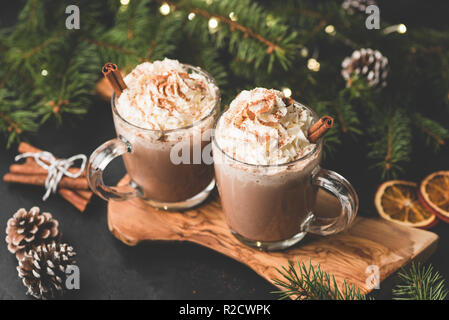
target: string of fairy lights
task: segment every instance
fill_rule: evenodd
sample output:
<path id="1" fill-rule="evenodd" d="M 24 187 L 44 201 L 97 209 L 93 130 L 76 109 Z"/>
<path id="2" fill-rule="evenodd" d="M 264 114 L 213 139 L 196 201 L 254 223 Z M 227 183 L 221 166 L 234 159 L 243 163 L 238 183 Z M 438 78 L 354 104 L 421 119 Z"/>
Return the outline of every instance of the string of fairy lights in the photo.
<path id="1" fill-rule="evenodd" d="M 316 49 L 312 57 L 308 58 L 306 66 L 310 70 L 317 73 L 320 69 L 320 63 L 318 60 L 318 53 Z M 381 31 L 387 35 L 396 32 L 400 34 L 405 34 L 407 31 L 407 27 L 403 24 L 397 24 L 385 28 Z M 215 16 L 208 19 L 208 28 L 210 33 L 212 34 L 218 31 L 219 25 L 219 21 Z M 164 1 L 159 8 L 160 14 L 165 16 L 170 14 L 175 9 Z M 331 36 L 335 36 L 337 33 L 335 26 L 329 24 L 324 28 L 324 32 Z M 286 97 L 290 97 L 292 94 L 292 90 L 286 86 L 280 89 Z M 304 58 L 309 57 L 309 51 L 307 47 L 302 47 L 300 50 L 300 55 Z M 235 12 L 229 12 L 229 19 L 234 22 L 238 20 L 238 18 Z M 124 10 L 129 4 L 131 0 L 119 0 Z M 274 24 L 273 17 L 269 15 L 267 18 L 267 26 L 271 26 Z M 195 12 L 190 12 L 187 16 L 188 21 L 192 21 L 196 16 Z M 44 77 L 48 76 L 48 70 L 44 69 L 40 73 Z M 214 0 L 205 0 L 206 4 L 210 5 Z"/>

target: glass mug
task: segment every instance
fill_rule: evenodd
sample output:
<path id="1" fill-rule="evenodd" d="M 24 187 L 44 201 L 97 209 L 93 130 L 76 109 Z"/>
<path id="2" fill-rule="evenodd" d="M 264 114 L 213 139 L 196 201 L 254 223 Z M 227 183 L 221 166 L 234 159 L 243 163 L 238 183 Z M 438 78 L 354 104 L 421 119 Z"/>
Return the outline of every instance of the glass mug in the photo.
<path id="1" fill-rule="evenodd" d="M 243 162 L 233 158 L 221 149 L 214 134 L 213 141 L 213 153 L 216 181 L 225 217 L 232 234 L 244 244 L 263 250 L 279 250 L 287 248 L 299 242 L 308 232 L 324 236 L 337 233 L 347 228 L 355 218 L 358 208 L 358 197 L 352 185 L 342 176 L 334 172 L 320 168 L 320 163 L 322 155 L 322 137 L 317 141 L 314 149 L 301 158 L 285 164 L 275 165 L 256 165 Z M 342 209 L 339 217 L 318 217 L 313 212 L 319 188 L 323 189 L 338 198 Z M 311 112 L 315 121 L 319 119 L 312 110 L 299 104 Z M 219 124 L 219 120 L 215 124 L 215 129 Z"/>
<path id="2" fill-rule="evenodd" d="M 87 167 L 87 177 L 90 188 L 99 196 L 106 200 L 126 200 L 131 198 L 138 197 L 154 207 L 165 210 L 184 210 L 197 205 L 205 200 L 214 187 L 215 183 L 212 163 L 189 161 L 177 164 L 171 160 L 171 151 L 173 147 L 190 150 L 190 156 L 199 149 L 203 151 L 206 147 L 210 148 L 210 133 L 219 112 L 220 104 L 220 93 L 214 79 L 200 68 L 184 64 L 187 73 L 194 72 L 202 75 L 216 87 L 215 100 L 211 110 L 205 117 L 189 126 L 170 130 L 155 130 L 139 127 L 125 120 L 118 112 L 116 106 L 117 100 L 114 92 L 111 101 L 113 119 L 117 135 L 117 138 L 107 141 L 96 149 L 90 157 Z M 126 170 L 131 179 L 130 184 L 123 186 L 106 186 L 103 181 L 103 171 L 110 162 L 119 156 L 123 157 Z M 209 139 L 205 138 L 209 132 Z"/>

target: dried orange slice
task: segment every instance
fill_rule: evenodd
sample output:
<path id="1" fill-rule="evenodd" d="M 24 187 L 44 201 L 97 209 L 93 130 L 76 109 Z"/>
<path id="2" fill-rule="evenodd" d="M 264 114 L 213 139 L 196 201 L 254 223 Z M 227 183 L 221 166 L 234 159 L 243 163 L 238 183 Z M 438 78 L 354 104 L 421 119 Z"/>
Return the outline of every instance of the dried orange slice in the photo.
<path id="1" fill-rule="evenodd" d="M 407 181 L 397 180 L 392 180 L 381 184 L 376 193 L 375 198 L 375 205 L 380 216 L 385 219 L 402 225 L 421 228 L 429 228 L 435 225 L 438 221 L 438 220 L 435 214 L 427 209 L 418 199 L 418 187 L 416 183 Z"/>
<path id="2" fill-rule="evenodd" d="M 419 194 L 421 202 L 431 211 L 434 213 L 442 220 L 449 223 L 449 171 L 438 171 L 427 176 L 422 182 L 420 186 Z"/>

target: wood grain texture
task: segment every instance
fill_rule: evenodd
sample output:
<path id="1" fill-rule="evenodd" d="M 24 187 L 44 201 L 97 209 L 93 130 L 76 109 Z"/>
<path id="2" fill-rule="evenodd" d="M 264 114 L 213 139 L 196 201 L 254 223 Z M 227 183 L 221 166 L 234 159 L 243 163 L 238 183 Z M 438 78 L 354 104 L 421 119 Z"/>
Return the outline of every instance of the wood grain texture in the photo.
<path id="1" fill-rule="evenodd" d="M 108 205 L 108 223 L 110 231 L 119 239 L 130 246 L 145 240 L 165 240 L 190 241 L 215 250 L 245 264 L 269 281 L 279 276 L 275 269 L 287 265 L 289 261 L 310 261 L 315 265 L 320 262 L 321 269 L 335 275 L 339 285 L 345 280 L 360 288 L 365 293 L 370 291 L 365 282 L 369 274 L 365 273 L 367 266 L 378 265 L 380 272 L 380 279 L 383 280 L 413 259 L 425 260 L 436 248 L 438 236 L 432 232 L 396 225 L 380 219 L 357 218 L 350 229 L 334 236 L 322 237 L 309 235 L 298 244 L 288 250 L 280 252 L 264 252 L 253 249 L 242 244 L 232 236 L 227 226 L 216 193 L 205 204 L 194 209 L 180 213 L 176 212 L 164 212 L 150 207 L 138 199 L 122 202 L 110 201 Z M 125 176 L 119 184 L 127 183 L 129 178 Z"/>

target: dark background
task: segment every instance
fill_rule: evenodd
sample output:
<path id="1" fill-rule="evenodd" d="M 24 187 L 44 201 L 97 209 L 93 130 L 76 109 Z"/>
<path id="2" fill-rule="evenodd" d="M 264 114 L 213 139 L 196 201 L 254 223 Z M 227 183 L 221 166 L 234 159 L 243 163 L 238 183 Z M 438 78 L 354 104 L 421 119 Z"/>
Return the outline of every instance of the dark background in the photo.
<path id="1" fill-rule="evenodd" d="M 269 292 L 276 289 L 247 267 L 224 256 L 195 244 L 178 242 L 149 242 L 130 248 L 114 238 L 107 229 L 106 202 L 94 196 L 85 213 L 81 213 L 57 195 L 52 195 L 45 203 L 40 200 L 45 190 L 37 187 L 0 184 L 0 230 L 5 230 L 7 221 L 14 212 L 23 207 L 27 209 L 35 206 L 52 213 L 59 222 L 64 241 L 72 245 L 78 253 L 77 259 L 81 274 L 81 290 L 71 293 L 69 297 L 85 299 L 272 299 L 276 297 Z M 48 124 L 28 140 L 35 146 L 49 151 L 62 158 L 81 153 L 88 155 L 101 143 L 115 136 L 109 104 L 96 99 L 90 113 L 81 120 L 66 119 L 63 126 Z M 348 139 L 343 145 L 337 157 L 324 161 L 323 166 L 341 173 L 352 182 L 360 196 L 360 216 L 377 216 L 373 203 L 374 193 L 380 182 L 378 174 L 360 166 L 365 155 L 359 153 L 356 158 L 344 157 L 345 151 L 360 147 Z M 409 27 L 417 24 L 438 27 L 448 26 L 447 12 L 438 9 L 438 1 L 379 1 L 382 9 L 381 17 L 387 17 L 389 21 L 403 22 Z M 24 299 L 26 290 L 17 276 L 15 257 L 9 253 L 5 244 L 0 246 L 0 299 Z M 407 169 L 404 179 L 418 181 L 431 172 L 449 169 L 449 151 L 446 146 L 437 156 L 431 153 L 413 155 L 413 160 Z M 431 230 L 440 236 L 439 248 L 429 261 L 449 280 L 449 225 L 441 222 Z M 0 27 L 12 26 L 24 1 L 2 1 L 0 9 Z M 6 139 L 0 136 L 0 176 L 6 173 L 16 154 L 16 145 L 6 151 Z M 118 159 L 107 169 L 106 182 L 112 185 L 124 174 L 124 166 Z M 391 285 L 381 284 L 381 289 L 374 295 L 379 298 L 391 298 Z"/>

